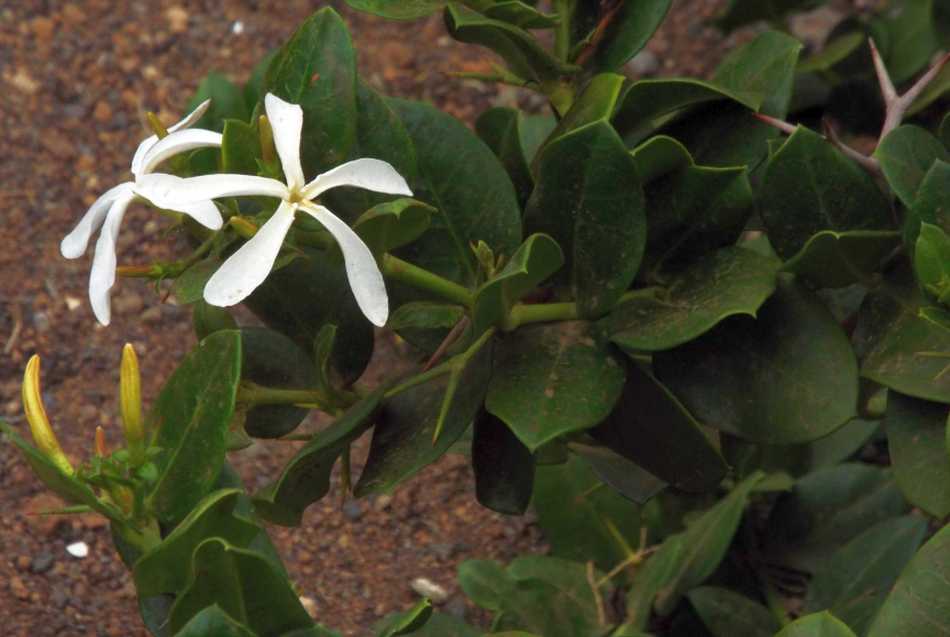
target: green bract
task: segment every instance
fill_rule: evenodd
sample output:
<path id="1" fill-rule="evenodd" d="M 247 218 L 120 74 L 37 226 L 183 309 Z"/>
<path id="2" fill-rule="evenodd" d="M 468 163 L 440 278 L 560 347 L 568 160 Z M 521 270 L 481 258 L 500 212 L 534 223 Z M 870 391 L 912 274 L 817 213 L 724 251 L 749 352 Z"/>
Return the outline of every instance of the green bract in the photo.
<path id="1" fill-rule="evenodd" d="M 552 555 L 519 556 L 506 565 L 478 558 L 459 565 L 459 587 L 492 623 L 476 627 L 439 610 L 440 599 L 424 599 L 375 624 L 375 635 L 605 637 L 657 635 L 887 637 L 944 635 L 950 610 L 950 488 L 950 119 L 938 110 L 950 72 L 927 62 L 950 43 L 950 11 L 929 0 L 893 0 L 887 12 L 848 17 L 803 61 L 801 43 L 779 30 L 765 30 L 726 57 L 709 78 L 628 79 L 623 66 L 647 44 L 673 3 L 668 0 L 411 0 L 346 0 L 353 8 L 400 21 L 441 13 L 449 36 L 495 53 L 493 72 L 471 76 L 536 92 L 541 113 L 497 106 L 464 123 L 428 103 L 383 95 L 360 75 L 346 22 L 330 7 L 317 10 L 240 87 L 213 73 L 198 87 L 190 134 L 145 140 L 169 173 L 144 174 L 96 204 L 64 244 L 73 257 L 103 223 L 92 287 L 101 318 L 111 281 L 114 230 L 132 200 L 192 215 L 180 224 L 193 249 L 177 261 L 116 269 L 119 274 L 171 281 L 177 302 L 192 306 L 197 343 L 167 380 L 146 418 L 147 450 L 141 440 L 76 464 L 60 449 L 42 404 L 37 360 L 26 377 L 27 419 L 38 449 L 7 425 L 3 429 L 41 480 L 76 512 L 94 511 L 109 518 L 118 550 L 133 574 L 146 627 L 160 637 L 334 636 L 309 615 L 272 544 L 262 524 L 320 524 L 306 510 L 338 487 L 345 498 L 391 493 L 449 452 L 470 455 L 477 502 L 504 515 L 534 513 Z M 257 438 L 297 442 L 280 472 L 256 479 L 252 497 L 226 461 Z M 724 30 L 765 19 L 776 24 L 823 1 L 731 0 L 715 21 Z M 846 96 L 870 91 L 876 76 L 886 104 L 883 123 L 848 115 Z M 382 338 L 389 366 L 364 374 Z M 241 301 L 265 326 L 223 307 Z M 872 130 L 876 139 L 855 150 L 854 137 Z M 325 414 L 317 430 L 304 424 L 312 411 Z M 134 413 L 139 399 L 124 398 L 123 413 Z M 119 213 L 105 213 L 121 194 Z"/>

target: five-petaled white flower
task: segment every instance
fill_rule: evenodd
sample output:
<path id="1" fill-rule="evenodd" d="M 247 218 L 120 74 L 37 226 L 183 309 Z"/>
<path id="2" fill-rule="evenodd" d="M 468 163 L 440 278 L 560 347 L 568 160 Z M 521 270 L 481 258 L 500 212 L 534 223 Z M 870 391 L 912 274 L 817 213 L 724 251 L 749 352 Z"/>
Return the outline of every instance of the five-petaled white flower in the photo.
<path id="1" fill-rule="evenodd" d="M 270 178 L 235 174 L 212 174 L 184 179 L 169 175 L 149 175 L 142 180 L 143 195 L 158 206 L 175 210 L 202 200 L 249 195 L 273 197 L 281 200 L 274 214 L 261 227 L 258 232 L 225 261 L 206 284 L 203 298 L 210 304 L 223 307 L 235 305 L 251 294 L 269 275 L 298 209 L 315 218 L 334 237 L 341 249 L 349 283 L 360 309 L 373 324 L 381 327 L 388 319 L 388 300 L 384 282 L 373 254 L 359 236 L 342 220 L 313 200 L 329 189 L 342 186 L 352 186 L 387 194 L 412 195 L 407 183 L 389 163 L 376 159 L 358 159 L 343 164 L 306 183 L 300 159 L 300 147 L 303 119 L 302 107 L 284 101 L 272 94 L 265 96 L 265 109 L 273 130 L 274 142 L 287 183 Z"/>
<path id="2" fill-rule="evenodd" d="M 222 134 L 206 130 L 188 128 L 200 119 L 210 104 L 210 100 L 206 100 L 184 119 L 168 129 L 169 134 L 160 140 L 156 134 L 142 141 L 133 157 L 131 168 L 134 181 L 122 183 L 108 190 L 96 200 L 74 228 L 61 242 L 60 249 L 63 256 L 69 259 L 78 258 L 85 252 L 92 234 L 101 228 L 90 273 L 89 296 L 93 312 L 101 324 L 108 325 L 111 317 L 109 292 L 115 281 L 116 259 L 116 245 L 118 230 L 128 206 L 138 197 L 145 198 L 140 188 L 142 178 L 175 154 L 203 147 L 221 147 Z M 217 230 L 222 226 L 223 220 L 214 202 L 206 200 L 193 202 L 176 208 L 210 229 Z"/>

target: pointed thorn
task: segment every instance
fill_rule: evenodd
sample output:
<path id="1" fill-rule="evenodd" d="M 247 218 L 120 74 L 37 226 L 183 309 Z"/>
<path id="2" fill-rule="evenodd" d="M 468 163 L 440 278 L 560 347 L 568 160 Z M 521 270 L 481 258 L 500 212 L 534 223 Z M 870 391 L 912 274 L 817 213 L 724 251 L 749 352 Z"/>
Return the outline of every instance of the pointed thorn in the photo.
<path id="1" fill-rule="evenodd" d="M 782 120 L 760 113 L 754 113 L 752 115 L 764 123 L 769 125 L 789 135 L 793 134 L 798 127 Z"/>
<path id="2" fill-rule="evenodd" d="M 892 82 L 882 57 L 873 39 L 869 36 L 868 40 L 875 68 L 882 94 L 887 105 L 898 98 L 895 88 Z"/>

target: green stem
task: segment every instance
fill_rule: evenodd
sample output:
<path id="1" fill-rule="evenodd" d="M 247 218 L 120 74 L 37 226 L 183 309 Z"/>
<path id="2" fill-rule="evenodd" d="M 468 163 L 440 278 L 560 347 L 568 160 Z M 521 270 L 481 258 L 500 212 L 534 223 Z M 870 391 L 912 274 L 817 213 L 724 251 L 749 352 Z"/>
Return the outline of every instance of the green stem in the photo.
<path id="1" fill-rule="evenodd" d="M 245 381 L 239 386 L 237 398 L 238 402 L 255 405 L 303 404 L 314 405 L 322 411 L 332 412 L 340 406 L 351 404 L 356 398 L 353 393 L 340 391 L 334 396 L 329 396 L 325 391 L 314 389 L 288 389 L 262 386 L 252 382 Z"/>
<path id="2" fill-rule="evenodd" d="M 579 311 L 575 302 L 560 302 L 545 304 L 515 304 L 502 326 L 504 331 L 512 331 L 524 324 L 543 322 L 574 320 L 580 318 Z M 660 288 L 654 287 L 649 287 L 626 292 L 618 301 L 616 307 L 639 298 L 650 297 L 656 297 Z"/>
<path id="3" fill-rule="evenodd" d="M 381 270 L 384 276 L 401 282 L 416 288 L 431 292 L 435 295 L 470 308 L 473 303 L 473 295 L 468 289 L 460 285 L 429 271 L 402 260 L 390 254 L 384 254 L 381 260 Z"/>
<path id="4" fill-rule="evenodd" d="M 571 27 L 571 18 L 573 14 L 575 5 L 575 0 L 555 0 L 555 7 L 558 17 L 558 24 L 555 30 L 555 42 L 554 51 L 557 58 L 567 62 L 570 51 Z"/>

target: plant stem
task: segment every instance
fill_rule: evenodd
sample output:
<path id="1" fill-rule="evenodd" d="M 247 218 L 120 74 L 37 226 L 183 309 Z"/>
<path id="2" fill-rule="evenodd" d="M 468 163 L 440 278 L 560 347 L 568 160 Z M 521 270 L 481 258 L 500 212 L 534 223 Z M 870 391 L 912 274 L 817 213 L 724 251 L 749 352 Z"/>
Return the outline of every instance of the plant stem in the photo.
<path id="1" fill-rule="evenodd" d="M 558 302 L 545 304 L 516 304 L 511 311 L 501 327 L 505 331 L 512 331 L 525 324 L 531 323 L 575 320 L 581 317 L 575 302 Z M 616 306 L 644 297 L 655 297 L 660 287 L 648 287 L 626 292 L 619 300 Z"/>
<path id="2" fill-rule="evenodd" d="M 470 308 L 473 302 L 473 295 L 468 289 L 441 276 L 402 260 L 390 254 L 384 254 L 381 260 L 381 270 L 384 276 L 401 282 L 416 288 L 428 291 L 447 300 L 458 303 Z"/>
<path id="3" fill-rule="evenodd" d="M 575 6 L 575 0 L 555 0 L 554 4 L 558 17 L 558 22 L 555 32 L 555 40 L 554 51 L 556 58 L 567 62 L 570 51 L 571 27 L 571 18 L 573 14 Z"/>
<path id="4" fill-rule="evenodd" d="M 314 405 L 322 411 L 331 411 L 340 406 L 351 404 L 355 399 L 355 395 L 349 392 L 340 391 L 334 396 L 328 396 L 326 392 L 316 389 L 288 389 L 262 386 L 252 382 L 245 381 L 240 384 L 237 398 L 239 402 L 257 405 L 300 404 Z"/>

